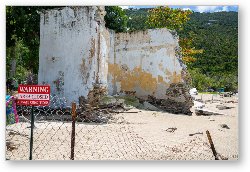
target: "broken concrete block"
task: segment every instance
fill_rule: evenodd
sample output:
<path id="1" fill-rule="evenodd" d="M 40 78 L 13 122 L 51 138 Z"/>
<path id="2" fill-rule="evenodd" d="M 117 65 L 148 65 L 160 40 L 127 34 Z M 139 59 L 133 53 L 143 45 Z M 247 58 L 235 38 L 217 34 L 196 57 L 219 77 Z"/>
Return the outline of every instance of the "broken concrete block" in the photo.
<path id="1" fill-rule="evenodd" d="M 194 101 L 194 107 L 197 108 L 201 108 L 205 107 L 205 104 L 198 101 Z"/>
<path id="2" fill-rule="evenodd" d="M 190 94 L 191 95 L 198 95 L 198 92 L 196 88 L 192 88 L 192 90 L 191 88 L 189 92 Z"/>
<path id="3" fill-rule="evenodd" d="M 145 109 L 153 111 L 159 111 L 160 109 L 149 103 L 145 101 L 143 104 Z"/>

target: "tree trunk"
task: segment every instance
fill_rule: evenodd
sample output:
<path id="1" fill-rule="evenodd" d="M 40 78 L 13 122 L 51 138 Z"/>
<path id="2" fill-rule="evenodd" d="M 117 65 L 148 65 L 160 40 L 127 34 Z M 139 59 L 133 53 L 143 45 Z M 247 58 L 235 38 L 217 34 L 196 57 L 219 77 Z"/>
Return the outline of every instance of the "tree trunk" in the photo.
<path id="1" fill-rule="evenodd" d="M 15 51 L 15 47 L 13 47 L 15 46 L 11 47 L 11 53 L 10 51 L 11 59 L 11 66 L 10 75 L 9 75 L 11 78 L 15 76 L 16 70 L 16 64 Z"/>

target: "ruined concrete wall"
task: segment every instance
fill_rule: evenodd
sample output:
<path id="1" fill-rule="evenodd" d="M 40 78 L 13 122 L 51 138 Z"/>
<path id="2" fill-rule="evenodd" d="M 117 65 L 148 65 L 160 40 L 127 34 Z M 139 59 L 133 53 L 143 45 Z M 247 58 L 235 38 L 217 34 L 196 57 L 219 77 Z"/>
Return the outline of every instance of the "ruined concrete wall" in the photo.
<path id="1" fill-rule="evenodd" d="M 105 12 L 103 7 L 91 6 L 93 7 L 69 7 L 58 9 L 48 10 L 41 14 L 40 27 L 40 41 L 39 64 L 39 84 L 50 84 L 51 88 L 51 94 L 66 98 L 67 102 L 66 104 L 70 105 L 72 101 L 78 102 L 78 98 L 82 96 L 86 97 L 95 84 L 107 84 L 107 78 L 108 66 L 107 61 L 109 54 L 109 49 L 110 39 L 108 30 L 104 26 L 104 18 Z"/>
<path id="2" fill-rule="evenodd" d="M 41 14 L 40 29 L 39 80 L 39 84 L 49 84 L 51 87 L 51 95 L 66 98 L 65 105 L 69 106 L 73 101 L 78 102 L 80 98 L 84 102 L 97 102 L 99 92 L 104 93 L 107 86 L 110 96 L 122 92 L 132 91 L 138 97 L 147 99 L 150 95 L 153 103 L 155 99 L 167 100 L 160 103 L 166 107 L 165 109 L 174 113 L 189 113 L 188 110 L 192 103 L 186 87 L 186 71 L 185 66 L 179 57 L 180 53 L 180 49 L 178 45 L 178 38 L 175 33 L 166 29 L 158 29 L 134 32 L 132 33 L 116 33 L 105 28 L 104 16 L 105 14 L 104 7 L 96 6 L 91 6 L 87 7 L 67 7 L 59 9 L 47 10 Z"/>
<path id="3" fill-rule="evenodd" d="M 147 98 L 150 94 L 158 99 L 162 99 L 166 98 L 166 90 L 170 85 L 172 83 L 179 83 L 184 82 L 182 75 L 183 71 L 183 65 L 178 57 L 177 50 L 179 48 L 178 43 L 178 38 L 167 29 L 156 29 L 152 30 L 141 31 L 130 33 L 119 33 L 115 34 L 114 47 L 114 55 L 109 57 L 108 71 L 109 93 L 110 95 L 125 91 L 136 91 L 136 96 L 143 98 Z"/>

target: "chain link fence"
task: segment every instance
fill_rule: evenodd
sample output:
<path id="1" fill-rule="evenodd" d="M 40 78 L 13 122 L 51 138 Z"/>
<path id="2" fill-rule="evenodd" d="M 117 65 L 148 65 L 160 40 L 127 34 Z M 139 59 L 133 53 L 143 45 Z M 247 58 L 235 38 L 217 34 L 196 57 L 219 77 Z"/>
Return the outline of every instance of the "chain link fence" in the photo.
<path id="1" fill-rule="evenodd" d="M 6 126 L 6 160 L 70 160 L 169 160 L 198 159 L 202 157 L 204 159 L 214 159 L 212 152 L 208 143 L 198 137 L 194 137 L 193 141 L 187 142 L 180 146 L 166 146 L 166 144 L 156 144 L 144 138 L 135 131 L 136 126 L 143 124 L 137 124 L 126 121 L 118 112 L 131 113 L 138 113 L 132 111 L 126 112 L 121 108 L 117 110 L 101 108 L 91 111 L 84 110 L 78 106 L 67 107 L 65 99 L 57 97 L 51 97 L 51 102 L 49 107 L 33 107 L 34 118 L 33 139 L 33 144 L 32 148 L 30 147 L 31 131 L 31 117 L 32 107 L 28 106 L 17 106 L 17 110 L 20 122 Z"/>

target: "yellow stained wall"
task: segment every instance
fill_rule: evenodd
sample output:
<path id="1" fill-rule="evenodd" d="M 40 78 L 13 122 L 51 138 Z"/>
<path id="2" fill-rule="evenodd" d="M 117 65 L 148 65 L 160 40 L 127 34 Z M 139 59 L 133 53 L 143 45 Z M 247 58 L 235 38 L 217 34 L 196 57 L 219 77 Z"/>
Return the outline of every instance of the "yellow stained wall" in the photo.
<path id="1" fill-rule="evenodd" d="M 165 85 L 166 87 L 165 88 L 167 89 L 169 87 L 170 83 L 177 83 L 181 82 L 181 74 L 176 74 L 176 72 L 171 73 L 167 69 L 166 72 L 166 76 L 170 81 L 171 82 L 166 82 L 163 80 L 163 76 L 158 75 L 157 79 L 151 75 L 153 74 L 143 71 L 140 66 L 135 68 L 132 70 L 126 70 L 122 69 L 120 65 L 116 64 L 113 64 L 109 63 L 108 66 L 108 72 L 112 77 L 112 82 L 113 86 L 116 82 L 120 82 L 121 86 L 121 91 L 135 91 L 138 87 L 146 92 L 148 92 L 148 95 L 154 95 L 159 85 Z M 164 88 L 163 93 L 165 93 L 165 89 Z"/>

